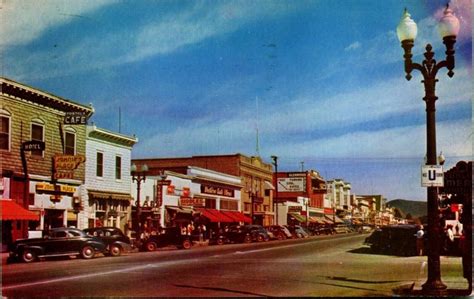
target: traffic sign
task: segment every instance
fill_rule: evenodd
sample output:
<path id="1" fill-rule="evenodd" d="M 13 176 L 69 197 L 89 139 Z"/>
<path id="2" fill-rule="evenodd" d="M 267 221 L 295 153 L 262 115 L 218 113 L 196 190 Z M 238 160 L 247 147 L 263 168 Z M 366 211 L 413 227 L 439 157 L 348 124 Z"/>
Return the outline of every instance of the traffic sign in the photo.
<path id="1" fill-rule="evenodd" d="M 421 169 L 421 186 L 424 187 L 443 187 L 444 185 L 444 178 L 443 167 L 439 165 L 423 165 Z"/>

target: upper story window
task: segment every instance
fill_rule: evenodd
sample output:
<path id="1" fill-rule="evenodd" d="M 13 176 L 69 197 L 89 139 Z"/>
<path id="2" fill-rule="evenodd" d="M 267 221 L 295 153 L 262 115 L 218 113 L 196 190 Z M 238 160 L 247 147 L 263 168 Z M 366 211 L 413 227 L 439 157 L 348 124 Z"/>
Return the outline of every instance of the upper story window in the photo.
<path id="1" fill-rule="evenodd" d="M 122 158 L 120 156 L 116 156 L 115 161 L 115 177 L 117 180 L 121 180 L 121 174 Z"/>
<path id="2" fill-rule="evenodd" d="M 44 141 L 44 126 L 43 122 L 39 120 L 36 120 L 32 122 L 31 127 L 31 140 L 34 141 Z M 43 155 L 43 151 L 39 150 L 32 150 L 30 155 L 42 157 Z"/>
<path id="3" fill-rule="evenodd" d="M 11 134 L 10 129 L 11 125 L 10 124 L 10 118 L 9 114 L 8 114 L 2 110 L 0 110 L 0 150 L 10 150 L 10 138 Z"/>
<path id="4" fill-rule="evenodd" d="M 96 176 L 99 177 L 103 177 L 103 168 L 104 164 L 103 157 L 103 153 L 101 152 L 97 152 L 96 161 Z"/>
<path id="5" fill-rule="evenodd" d="M 74 130 L 69 128 L 67 128 L 65 132 L 64 139 L 65 145 L 64 143 L 65 148 L 64 149 L 64 153 L 68 155 L 75 155 L 76 153 L 76 135 Z"/>

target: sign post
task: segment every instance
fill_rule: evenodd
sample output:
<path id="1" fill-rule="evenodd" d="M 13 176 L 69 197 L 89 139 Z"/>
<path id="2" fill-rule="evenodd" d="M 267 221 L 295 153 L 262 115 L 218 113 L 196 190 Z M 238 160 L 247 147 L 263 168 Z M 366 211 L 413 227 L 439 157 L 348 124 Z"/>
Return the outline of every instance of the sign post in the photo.
<path id="1" fill-rule="evenodd" d="M 439 165 L 423 165 L 421 169 L 421 186 L 424 187 L 444 187 L 444 178 L 443 167 Z"/>

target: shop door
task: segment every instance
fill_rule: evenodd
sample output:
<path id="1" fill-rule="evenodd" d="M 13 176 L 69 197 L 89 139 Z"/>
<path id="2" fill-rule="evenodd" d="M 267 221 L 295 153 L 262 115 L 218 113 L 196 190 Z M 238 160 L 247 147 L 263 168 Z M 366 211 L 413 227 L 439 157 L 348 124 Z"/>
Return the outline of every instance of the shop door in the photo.
<path id="1" fill-rule="evenodd" d="M 64 227 L 64 210 L 49 209 L 45 209 L 44 222 L 46 230 L 47 229 L 59 227 Z"/>

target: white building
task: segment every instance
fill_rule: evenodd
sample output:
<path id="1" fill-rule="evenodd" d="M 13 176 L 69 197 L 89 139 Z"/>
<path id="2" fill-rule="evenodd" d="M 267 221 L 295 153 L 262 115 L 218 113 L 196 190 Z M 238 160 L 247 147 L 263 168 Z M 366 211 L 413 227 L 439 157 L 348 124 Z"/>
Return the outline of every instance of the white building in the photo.
<path id="1" fill-rule="evenodd" d="M 207 169 L 191 166 L 182 169 L 182 173 L 164 170 L 159 174 L 150 174 L 145 180 L 140 183 L 140 212 L 141 224 L 146 223 L 148 228 L 167 227 L 176 225 L 176 222 L 189 222 L 195 220 L 196 215 L 208 216 L 208 220 L 216 226 L 218 223 L 251 222 L 250 218 L 245 216 L 241 211 L 241 191 L 242 187 L 241 178 Z M 134 203 L 136 211 L 137 193 L 133 191 Z M 132 182 L 132 189 L 137 191 L 137 182 Z"/>
<path id="2" fill-rule="evenodd" d="M 327 182 L 327 192 L 324 203 L 324 208 L 331 208 L 337 211 L 349 211 L 351 207 L 351 201 L 350 203 L 351 195 L 351 184 L 341 179 L 334 179 Z"/>
<path id="3" fill-rule="evenodd" d="M 132 137 L 98 128 L 93 125 L 87 127 L 86 146 L 86 161 L 85 188 L 82 189 L 82 200 L 81 205 L 83 209 L 79 214 L 77 226 L 82 229 L 89 227 L 102 226 L 112 226 L 120 228 L 124 230 L 126 224 L 130 222 L 131 208 L 131 178 L 130 174 L 131 154 L 132 147 L 139 140 L 135 137 Z"/>

